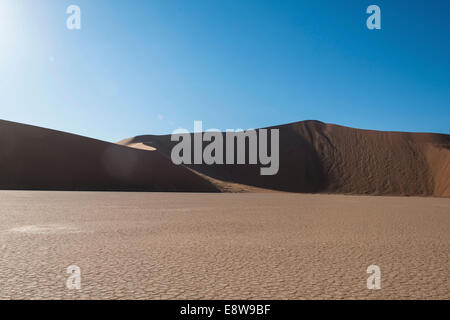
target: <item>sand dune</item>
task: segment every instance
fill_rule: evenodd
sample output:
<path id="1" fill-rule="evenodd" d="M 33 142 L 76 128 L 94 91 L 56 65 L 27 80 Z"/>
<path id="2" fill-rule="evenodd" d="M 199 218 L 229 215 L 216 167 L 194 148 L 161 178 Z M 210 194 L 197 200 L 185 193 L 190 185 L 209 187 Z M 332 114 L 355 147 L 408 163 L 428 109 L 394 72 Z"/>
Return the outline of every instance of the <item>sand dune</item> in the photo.
<path id="1" fill-rule="evenodd" d="M 259 166 L 251 165 L 191 165 L 190 168 L 212 178 L 222 181 L 269 189 L 295 192 L 388 195 L 450 196 L 450 136 L 442 134 L 420 133 L 386 132 L 356 129 L 314 121 L 305 121 L 274 127 L 280 130 L 280 170 L 276 176 L 260 176 Z M 174 143 L 170 141 L 170 135 L 158 136 L 146 135 L 127 139 L 118 143 L 126 145 L 140 143 L 154 147 L 168 156 Z"/>
<path id="2" fill-rule="evenodd" d="M 280 168 L 278 174 L 273 176 L 260 176 L 260 165 L 206 165 L 176 166 L 170 160 L 171 147 L 176 143 L 170 141 L 170 135 L 158 136 L 145 135 L 129 138 L 115 144 L 52 130 L 0 120 L 0 189 L 89 190 L 187 191 L 198 192 L 254 192 L 274 190 L 294 192 L 387 195 L 450 196 L 450 136 L 445 134 L 385 132 L 355 129 L 313 121 L 307 121 L 272 127 L 280 130 Z"/>
<path id="3" fill-rule="evenodd" d="M 130 148 L 119 145 L 61 132 L 5 121 L 0 121 L 0 189 L 88 190 L 184 191 L 214 192 L 219 190 L 215 185 L 182 166 L 175 166 L 164 154 Z"/>

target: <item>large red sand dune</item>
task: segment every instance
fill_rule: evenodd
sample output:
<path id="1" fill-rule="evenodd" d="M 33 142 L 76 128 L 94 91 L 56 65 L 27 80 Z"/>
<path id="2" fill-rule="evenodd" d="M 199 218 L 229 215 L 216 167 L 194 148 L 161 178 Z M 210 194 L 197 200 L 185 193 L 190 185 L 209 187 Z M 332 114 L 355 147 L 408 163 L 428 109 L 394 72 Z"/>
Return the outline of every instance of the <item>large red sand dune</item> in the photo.
<path id="1" fill-rule="evenodd" d="M 174 166 L 170 159 L 171 148 L 175 143 L 170 141 L 170 136 L 140 136 L 127 139 L 115 144 L 52 130 L 0 120 L 0 189 L 94 190 L 187 191 L 198 192 L 274 190 L 313 193 L 343 193 L 350 194 L 439 196 L 450 197 L 450 136 L 442 134 L 420 133 L 386 132 L 355 129 L 313 121 L 307 121 L 272 127 L 280 130 L 280 168 L 278 174 L 273 176 L 260 176 L 260 165 L 206 165 Z"/>
<path id="2" fill-rule="evenodd" d="M 280 169 L 276 176 L 261 176 L 257 165 L 191 165 L 192 169 L 217 180 L 270 189 L 297 192 L 307 192 L 385 195 L 393 195 L 450 196 L 450 135 L 422 133 L 386 132 L 356 129 L 314 121 L 305 121 L 273 127 L 280 130 Z M 124 140 L 118 143 L 135 146 L 151 146 L 168 156 L 174 143 L 170 141 L 170 136 L 156 136 L 146 135 Z"/>

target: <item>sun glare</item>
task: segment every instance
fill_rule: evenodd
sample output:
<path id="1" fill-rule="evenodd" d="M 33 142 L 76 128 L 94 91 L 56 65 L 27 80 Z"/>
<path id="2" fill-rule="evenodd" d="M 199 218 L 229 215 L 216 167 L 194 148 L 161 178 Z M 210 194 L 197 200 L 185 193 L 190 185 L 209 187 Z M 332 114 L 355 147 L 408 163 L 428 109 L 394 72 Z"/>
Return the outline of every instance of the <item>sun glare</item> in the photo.
<path id="1" fill-rule="evenodd" d="M 13 38 L 14 34 L 14 23 L 13 25 L 14 17 L 14 13 L 12 9 L 12 1 L 8 0 L 3 0 L 0 5 L 0 46 L 3 48 L 7 48 Z"/>

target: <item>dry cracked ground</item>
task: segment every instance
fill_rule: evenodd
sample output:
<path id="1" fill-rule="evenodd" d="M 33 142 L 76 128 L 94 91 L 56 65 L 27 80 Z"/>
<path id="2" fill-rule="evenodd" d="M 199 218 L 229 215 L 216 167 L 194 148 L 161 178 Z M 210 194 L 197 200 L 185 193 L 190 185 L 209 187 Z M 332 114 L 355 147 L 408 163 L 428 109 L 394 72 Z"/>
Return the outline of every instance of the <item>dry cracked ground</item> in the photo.
<path id="1" fill-rule="evenodd" d="M 449 299 L 450 198 L 384 197 L 292 194 L 286 193 L 210 194 L 154 193 L 36 192 L 1 191 L 0 199 L 0 298 L 5 299 L 329 299 Z M 72 264 L 81 268 L 81 290 L 66 289 L 67 268 Z M 368 265 L 378 265 L 381 270 L 381 290 L 367 290 Z"/>

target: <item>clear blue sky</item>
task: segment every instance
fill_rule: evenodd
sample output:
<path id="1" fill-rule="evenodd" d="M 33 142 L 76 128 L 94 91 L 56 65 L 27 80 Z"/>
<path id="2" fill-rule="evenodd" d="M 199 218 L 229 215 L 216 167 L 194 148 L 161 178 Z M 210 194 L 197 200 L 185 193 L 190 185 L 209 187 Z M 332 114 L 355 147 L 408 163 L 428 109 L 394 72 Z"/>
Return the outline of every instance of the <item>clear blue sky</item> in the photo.
<path id="1" fill-rule="evenodd" d="M 450 1 L 400 0 L 391 1 L 243 0 L 193 0 L 189 1 L 151 0 L 0 0 L 0 118 L 42 126 L 111 141 L 140 134 L 164 134 L 180 127 L 192 130 L 194 120 L 204 120 L 204 129 L 253 128 L 310 119 L 367 129 L 450 133 Z M 72 32 L 66 28 L 66 8 L 71 4 L 79 5 L 82 11 L 82 30 Z M 382 30 L 367 30 L 365 9 L 372 4 L 380 5 L 382 17 Z"/>

